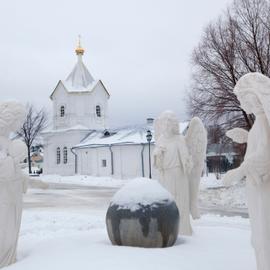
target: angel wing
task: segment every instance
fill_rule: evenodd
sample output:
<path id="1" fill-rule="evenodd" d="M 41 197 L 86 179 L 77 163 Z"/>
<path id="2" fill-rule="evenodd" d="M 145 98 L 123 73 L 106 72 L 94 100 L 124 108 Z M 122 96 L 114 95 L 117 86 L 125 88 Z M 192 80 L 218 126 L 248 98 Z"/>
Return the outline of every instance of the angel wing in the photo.
<path id="1" fill-rule="evenodd" d="M 191 171 L 188 176 L 189 180 L 190 198 L 190 211 L 193 219 L 199 218 L 200 216 L 198 208 L 198 197 L 201 174 L 203 170 L 206 157 L 207 137 L 207 133 L 205 128 L 202 122 L 199 117 L 194 117 L 191 121 L 188 128 L 185 138 L 187 147 L 192 158 L 193 162 L 193 167 Z"/>
<path id="2" fill-rule="evenodd" d="M 248 131 L 241 128 L 235 128 L 226 132 L 226 136 L 230 138 L 235 142 L 241 144 L 246 143 L 248 140 Z"/>

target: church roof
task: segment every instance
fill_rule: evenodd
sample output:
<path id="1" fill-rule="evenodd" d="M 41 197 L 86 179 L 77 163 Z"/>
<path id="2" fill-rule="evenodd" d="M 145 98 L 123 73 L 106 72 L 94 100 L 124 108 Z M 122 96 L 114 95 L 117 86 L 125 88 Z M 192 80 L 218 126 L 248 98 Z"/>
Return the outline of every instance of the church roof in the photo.
<path id="1" fill-rule="evenodd" d="M 153 125 L 144 124 L 142 125 L 130 126 L 103 131 L 99 130 L 92 130 L 80 143 L 72 148 L 92 148 L 108 146 L 113 145 L 130 145 L 147 144 L 146 136 L 147 130 L 151 130 L 153 137 L 151 142 L 155 144 L 154 135 L 154 130 Z M 184 122 L 180 124 L 180 132 L 183 133 L 186 129 L 189 123 L 190 122 Z"/>
<path id="2" fill-rule="evenodd" d="M 78 55 L 78 60 L 75 66 L 72 71 L 64 82 L 65 87 L 70 91 L 87 91 L 90 87 L 92 84 L 96 83 L 94 79 L 84 64 L 82 60 L 82 55 Z"/>
<path id="3" fill-rule="evenodd" d="M 110 95 L 101 80 L 95 80 L 83 62 L 82 57 L 84 53 L 84 49 L 82 49 L 79 43 L 78 49 L 77 47 L 75 51 L 77 55 L 77 62 L 73 69 L 66 79 L 67 80 L 60 80 L 57 85 L 56 87 L 50 96 L 52 98 L 53 95 L 59 84 L 60 83 L 62 83 L 65 89 L 69 92 L 90 92 L 100 83 L 108 95 L 109 97 Z"/>
<path id="4" fill-rule="evenodd" d="M 111 145 L 135 144 L 138 144 L 147 143 L 146 138 L 146 133 L 149 128 L 143 127 L 127 127 L 123 128 L 115 129 L 103 131 L 93 131 L 79 144 L 74 147 L 74 148 L 97 147 Z"/>

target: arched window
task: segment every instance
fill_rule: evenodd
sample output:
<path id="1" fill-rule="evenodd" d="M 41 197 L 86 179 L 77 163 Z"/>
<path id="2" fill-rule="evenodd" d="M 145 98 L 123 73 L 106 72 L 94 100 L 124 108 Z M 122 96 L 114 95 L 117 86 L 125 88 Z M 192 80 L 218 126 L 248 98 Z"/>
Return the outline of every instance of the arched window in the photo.
<path id="1" fill-rule="evenodd" d="M 57 147 L 56 152 L 56 163 L 59 164 L 60 164 L 61 158 L 60 147 Z"/>
<path id="2" fill-rule="evenodd" d="M 97 117 L 101 117 L 101 108 L 98 104 L 96 107 L 96 115 Z"/>
<path id="3" fill-rule="evenodd" d="M 62 105 L 60 108 L 60 117 L 64 117 L 65 115 L 65 106 Z"/>
<path id="4" fill-rule="evenodd" d="M 67 164 L 68 158 L 68 156 L 67 147 L 64 147 L 63 150 L 63 163 L 66 164 Z"/>

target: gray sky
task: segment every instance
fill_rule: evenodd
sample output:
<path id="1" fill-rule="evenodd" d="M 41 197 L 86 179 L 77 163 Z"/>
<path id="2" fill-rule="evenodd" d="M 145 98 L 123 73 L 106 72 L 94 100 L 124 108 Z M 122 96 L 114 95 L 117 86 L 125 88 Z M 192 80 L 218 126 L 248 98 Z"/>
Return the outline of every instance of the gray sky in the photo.
<path id="1" fill-rule="evenodd" d="M 0 20 L 1 41 L 0 46 L 0 83 L 1 99 L 15 99 L 25 102 L 36 103 L 39 107 L 44 106 L 50 109 L 50 103 L 49 96 L 59 79 L 65 79 L 72 69 L 76 62 L 75 48 L 78 34 L 82 35 L 82 44 L 85 49 L 84 62 L 95 79 L 101 79 L 104 83 L 111 95 L 109 103 L 111 125 L 121 125 L 139 123 L 143 123 L 147 117 L 155 117 L 164 110 L 169 109 L 175 111 L 181 120 L 185 120 L 185 92 L 188 88 L 190 73 L 190 58 L 192 50 L 197 44 L 206 24 L 217 17 L 231 1 L 227 0 L 90 0 L 81 1 L 53 0 L 16 0 L 1 1 Z"/>

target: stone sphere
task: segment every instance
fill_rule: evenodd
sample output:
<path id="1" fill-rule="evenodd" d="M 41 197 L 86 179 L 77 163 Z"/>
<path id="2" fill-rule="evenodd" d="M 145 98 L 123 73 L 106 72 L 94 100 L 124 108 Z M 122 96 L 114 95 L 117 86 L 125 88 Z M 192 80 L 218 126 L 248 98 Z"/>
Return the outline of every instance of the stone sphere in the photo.
<path id="1" fill-rule="evenodd" d="M 143 178 L 132 180 L 132 181 L 118 191 L 112 199 L 106 215 L 106 221 L 107 231 L 112 244 L 117 245 L 154 248 L 155 247 L 168 247 L 174 244 L 178 236 L 179 218 L 179 212 L 171 194 L 167 191 L 155 180 Z"/>

